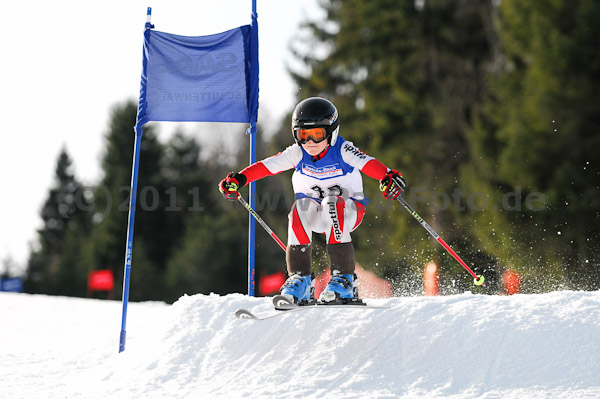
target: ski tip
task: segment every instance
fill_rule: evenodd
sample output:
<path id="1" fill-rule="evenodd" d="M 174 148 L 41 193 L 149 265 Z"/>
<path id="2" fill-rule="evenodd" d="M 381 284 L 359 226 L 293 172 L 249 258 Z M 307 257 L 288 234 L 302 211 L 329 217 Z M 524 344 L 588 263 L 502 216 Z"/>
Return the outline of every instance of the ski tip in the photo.
<path id="1" fill-rule="evenodd" d="M 257 319 L 257 317 L 252 313 L 246 309 L 239 309 L 235 312 L 235 316 L 238 318 L 243 319 Z"/>
<path id="2" fill-rule="evenodd" d="M 297 307 L 297 305 L 290 296 L 282 295 L 277 295 L 272 298 L 273 305 L 276 309 L 281 310 L 287 310 L 292 309 Z"/>

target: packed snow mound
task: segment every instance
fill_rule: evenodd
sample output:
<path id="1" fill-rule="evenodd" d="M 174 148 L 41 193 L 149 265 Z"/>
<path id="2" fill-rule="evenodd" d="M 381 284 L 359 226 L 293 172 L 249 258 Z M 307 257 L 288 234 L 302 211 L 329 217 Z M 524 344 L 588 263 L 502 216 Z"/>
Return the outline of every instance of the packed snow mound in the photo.
<path id="1" fill-rule="evenodd" d="M 442 297 L 412 297 L 366 300 L 369 304 L 389 307 L 385 309 L 342 308 L 311 308 L 260 321 L 235 318 L 234 311 L 244 307 L 261 316 L 274 313 L 268 298 L 251 298 L 241 294 L 185 296 L 171 306 L 159 303 L 134 303 L 129 305 L 127 346 L 125 352 L 118 354 L 118 338 L 120 327 L 120 304 L 116 302 L 0 293 L 0 315 L 3 322 L 0 331 L 0 397 L 25 398 L 337 398 L 600 398 L 600 292 L 555 292 L 541 295 L 488 296 L 467 294 Z"/>

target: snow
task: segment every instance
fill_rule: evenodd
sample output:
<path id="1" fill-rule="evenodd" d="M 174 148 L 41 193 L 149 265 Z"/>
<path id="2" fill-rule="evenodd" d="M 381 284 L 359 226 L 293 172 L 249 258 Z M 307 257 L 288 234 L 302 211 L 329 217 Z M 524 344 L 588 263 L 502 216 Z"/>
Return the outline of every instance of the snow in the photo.
<path id="1" fill-rule="evenodd" d="M 261 321 L 237 319 L 233 315 L 237 308 L 246 308 L 260 315 L 273 313 L 268 298 L 251 298 L 241 294 L 184 296 L 172 305 L 154 302 L 129 304 L 126 352 L 117 353 L 122 309 L 120 302 L 8 293 L 0 293 L 0 398 L 13 398 L 357 398 L 600 398 L 600 292 L 554 292 L 540 295 L 489 296 L 469 294 L 439 297 L 408 297 L 368 300 L 369 304 L 390 307 L 386 309 L 308 309 Z"/>

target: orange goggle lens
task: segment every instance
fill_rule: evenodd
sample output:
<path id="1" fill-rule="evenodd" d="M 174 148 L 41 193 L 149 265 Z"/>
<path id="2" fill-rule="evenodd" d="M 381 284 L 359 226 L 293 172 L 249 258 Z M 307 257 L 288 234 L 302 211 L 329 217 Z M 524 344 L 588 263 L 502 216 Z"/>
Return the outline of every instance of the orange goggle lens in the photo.
<path id="1" fill-rule="evenodd" d="M 295 130 L 295 137 L 301 144 L 305 144 L 310 138 L 314 143 L 318 143 L 322 141 L 327 137 L 327 133 L 325 128 L 320 127 L 316 128 L 300 128 Z"/>

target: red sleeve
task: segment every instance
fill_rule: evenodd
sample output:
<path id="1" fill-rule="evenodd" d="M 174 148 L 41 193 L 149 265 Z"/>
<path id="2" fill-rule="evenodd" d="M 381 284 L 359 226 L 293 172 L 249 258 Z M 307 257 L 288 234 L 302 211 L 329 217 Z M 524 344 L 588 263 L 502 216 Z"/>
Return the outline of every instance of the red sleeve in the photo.
<path id="1" fill-rule="evenodd" d="M 387 174 L 388 168 L 383 164 L 379 161 L 375 159 L 370 159 L 361 170 L 361 172 L 374 179 L 380 180 Z"/>
<path id="2" fill-rule="evenodd" d="M 243 169 L 240 173 L 246 176 L 247 180 L 246 184 L 261 179 L 265 177 L 275 175 L 271 173 L 263 163 L 259 161 Z"/>

